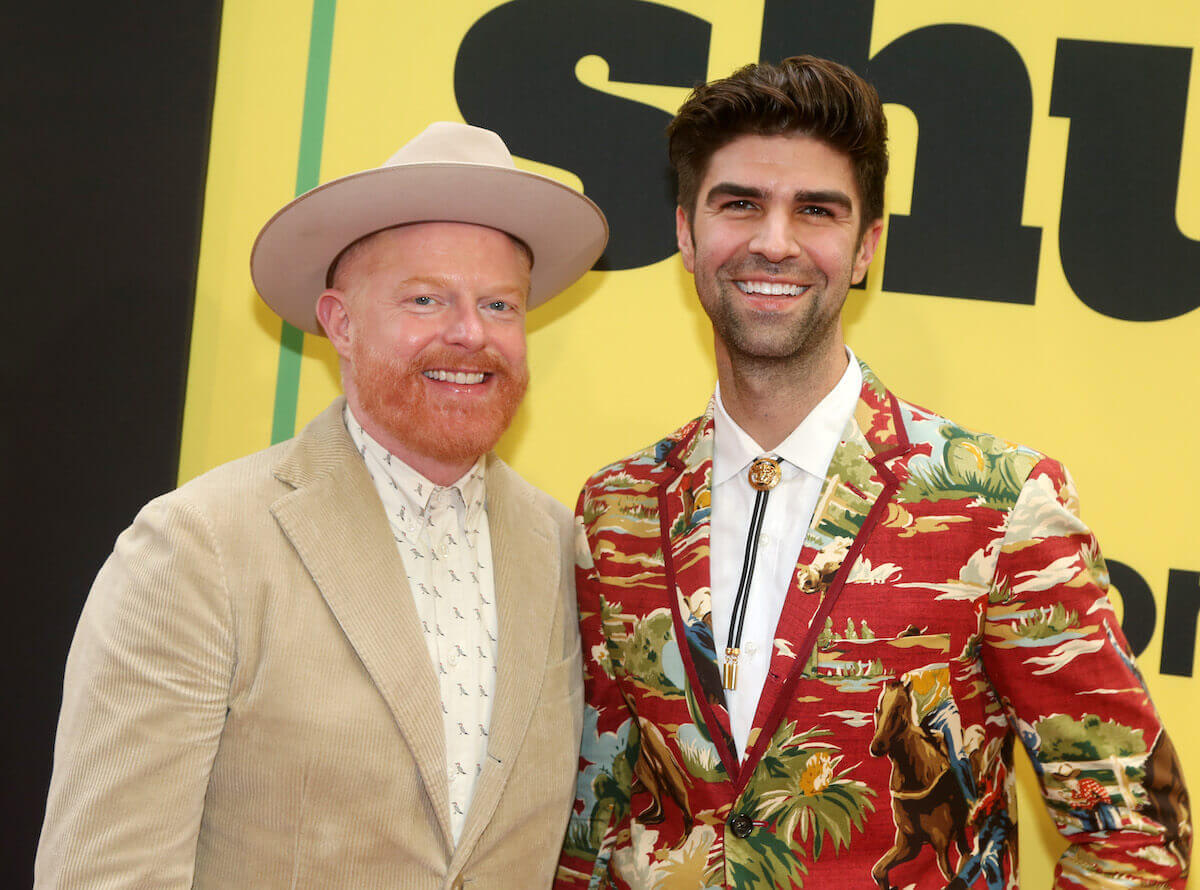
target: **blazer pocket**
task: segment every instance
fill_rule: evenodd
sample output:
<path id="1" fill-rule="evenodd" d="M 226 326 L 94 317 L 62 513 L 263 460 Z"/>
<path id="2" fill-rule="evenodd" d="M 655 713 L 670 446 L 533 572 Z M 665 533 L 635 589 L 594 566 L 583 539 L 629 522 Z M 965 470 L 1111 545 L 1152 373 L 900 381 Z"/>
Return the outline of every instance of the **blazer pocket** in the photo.
<path id="1" fill-rule="evenodd" d="M 535 752 L 541 782 L 545 783 L 551 775 L 569 777 L 568 785 L 572 788 L 577 769 L 579 745 L 582 729 L 583 712 L 582 673 L 579 648 L 577 643 L 571 655 L 547 666 L 526 747 Z"/>
<path id="2" fill-rule="evenodd" d="M 551 663 L 546 668 L 537 706 L 538 711 L 547 715 L 552 722 L 557 721 L 561 730 L 571 726 L 578 736 L 582 725 L 582 670 L 580 645 L 577 636 L 572 650 L 566 657 Z"/>

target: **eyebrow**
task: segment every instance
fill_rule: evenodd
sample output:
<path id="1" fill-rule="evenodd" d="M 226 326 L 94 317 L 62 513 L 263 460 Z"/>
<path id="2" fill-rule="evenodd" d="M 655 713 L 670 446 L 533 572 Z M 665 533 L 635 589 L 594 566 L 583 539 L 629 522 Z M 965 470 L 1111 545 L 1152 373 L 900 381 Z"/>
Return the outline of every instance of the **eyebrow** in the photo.
<path id="1" fill-rule="evenodd" d="M 398 295 L 409 288 L 418 287 L 426 287 L 437 290 L 450 288 L 449 280 L 439 276 L 417 274 L 392 283 L 390 289 L 391 293 Z"/>
<path id="2" fill-rule="evenodd" d="M 410 287 L 427 287 L 437 290 L 454 290 L 457 285 L 448 277 L 437 275 L 427 275 L 417 274 L 395 283 L 391 293 L 396 294 Z M 497 287 L 492 295 L 485 298 L 490 299 L 518 294 L 528 297 L 528 288 L 515 283 L 511 286 L 503 285 Z"/>
<path id="3" fill-rule="evenodd" d="M 851 213 L 853 206 L 850 196 L 839 190 L 810 190 L 800 189 L 793 194 L 793 202 L 797 204 L 830 204 L 838 206 Z M 711 204 L 715 198 L 728 197 L 761 199 L 766 197 L 766 192 L 756 187 L 730 182 L 722 182 L 713 186 L 705 196 L 706 204 Z"/>

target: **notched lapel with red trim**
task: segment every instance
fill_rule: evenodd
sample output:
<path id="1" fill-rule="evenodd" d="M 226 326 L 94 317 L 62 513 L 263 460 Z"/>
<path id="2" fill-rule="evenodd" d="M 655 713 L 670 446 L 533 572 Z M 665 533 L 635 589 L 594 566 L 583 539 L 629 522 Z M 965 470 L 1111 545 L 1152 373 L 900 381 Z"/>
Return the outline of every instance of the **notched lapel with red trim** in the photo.
<path id="1" fill-rule="evenodd" d="M 688 645 L 680 649 L 695 698 L 728 774 L 747 780 L 783 717 L 797 676 L 796 658 L 808 660 L 853 566 L 899 486 L 890 465 L 910 450 L 895 398 L 864 367 L 864 383 L 855 412 L 831 461 L 776 631 L 771 663 L 751 734 L 749 755 L 739 764 L 732 740 L 711 616 L 710 541 L 713 441 L 713 407 L 708 410 L 665 456 L 665 476 L 657 488 L 664 561 L 676 632 Z"/>
<path id="2" fill-rule="evenodd" d="M 831 460 L 777 626 L 771 661 L 750 736 L 750 749 L 740 771 L 740 786 L 745 784 L 784 717 L 805 663 L 812 658 L 818 639 L 855 564 L 900 486 L 891 466 L 911 449 L 900 417 L 898 403 L 864 365 L 864 383 L 856 409 Z"/>
<path id="3" fill-rule="evenodd" d="M 677 638 L 688 643 L 680 651 L 694 699 L 729 775 L 735 775 L 736 761 L 712 627 L 710 572 L 710 533 L 713 439 L 713 406 L 710 401 L 708 409 L 665 457 L 665 477 L 658 487 L 660 530 L 668 590 Z"/>

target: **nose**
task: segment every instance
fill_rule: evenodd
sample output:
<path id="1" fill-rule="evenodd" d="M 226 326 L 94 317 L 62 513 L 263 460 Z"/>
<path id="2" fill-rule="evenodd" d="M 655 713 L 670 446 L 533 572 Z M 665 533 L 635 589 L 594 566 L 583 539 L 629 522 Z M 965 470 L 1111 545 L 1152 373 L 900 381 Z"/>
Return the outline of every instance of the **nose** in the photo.
<path id="1" fill-rule="evenodd" d="M 760 221 L 748 245 L 749 250 L 763 257 L 770 262 L 777 263 L 789 258 L 798 256 L 801 250 L 794 223 L 789 213 L 778 212 L 764 215 Z"/>
<path id="2" fill-rule="evenodd" d="M 443 338 L 447 344 L 459 346 L 467 350 L 476 351 L 483 348 L 486 342 L 486 335 L 483 318 L 478 307 L 469 301 L 466 305 L 459 305 L 454 308 L 448 325 L 443 333 Z"/>

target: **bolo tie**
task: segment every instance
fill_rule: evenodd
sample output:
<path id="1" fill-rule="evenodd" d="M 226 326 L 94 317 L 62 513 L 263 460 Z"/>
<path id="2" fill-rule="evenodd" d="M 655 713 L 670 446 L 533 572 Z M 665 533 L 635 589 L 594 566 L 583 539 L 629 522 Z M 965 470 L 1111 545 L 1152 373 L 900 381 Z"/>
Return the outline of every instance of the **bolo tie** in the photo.
<path id="1" fill-rule="evenodd" d="M 756 493 L 748 534 L 742 570 L 733 606 L 722 674 L 724 688 L 731 691 L 737 688 L 737 665 L 748 597 L 755 566 L 757 550 L 757 542 L 760 535 L 769 494 L 780 482 L 782 475 L 779 458 L 762 457 L 753 461 L 748 472 L 748 481 Z"/>

